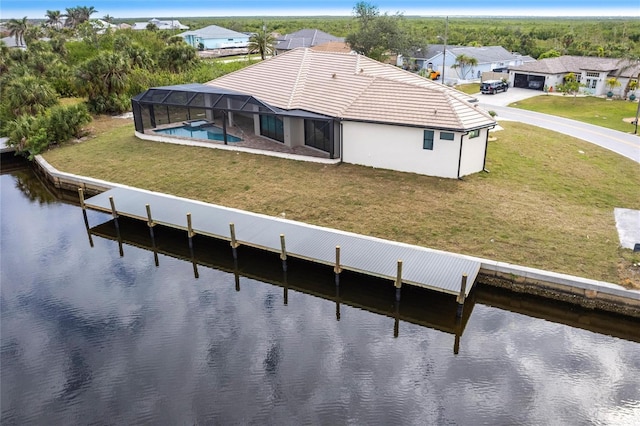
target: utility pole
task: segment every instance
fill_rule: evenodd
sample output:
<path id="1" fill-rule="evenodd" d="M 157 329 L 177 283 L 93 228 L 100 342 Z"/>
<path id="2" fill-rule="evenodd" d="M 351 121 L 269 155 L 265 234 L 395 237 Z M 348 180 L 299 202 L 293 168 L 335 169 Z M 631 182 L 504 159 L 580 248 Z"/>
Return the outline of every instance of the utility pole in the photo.
<path id="1" fill-rule="evenodd" d="M 441 82 L 444 86 L 445 82 L 445 72 L 446 52 L 447 43 L 448 25 L 448 17 L 447 15 L 445 22 L 444 44 L 443 49 L 443 63 L 441 75 Z"/>

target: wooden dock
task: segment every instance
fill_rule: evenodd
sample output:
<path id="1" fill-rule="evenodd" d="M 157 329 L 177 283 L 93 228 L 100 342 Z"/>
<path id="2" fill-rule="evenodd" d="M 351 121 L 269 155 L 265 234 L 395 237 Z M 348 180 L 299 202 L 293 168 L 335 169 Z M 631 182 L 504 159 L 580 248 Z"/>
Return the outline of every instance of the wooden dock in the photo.
<path id="1" fill-rule="evenodd" d="M 344 269 L 394 281 L 398 294 L 403 283 L 457 296 L 459 304 L 463 304 L 474 283 L 480 268 L 480 262 L 464 256 L 303 223 L 244 211 L 158 193 L 127 187 L 117 187 L 85 200 L 81 197 L 81 207 L 113 214 L 114 218 L 122 216 L 144 221 L 151 227 L 157 224 L 183 230 L 191 237 L 197 234 L 229 241 L 232 247 L 244 245 L 280 254 L 285 269 L 287 256 L 298 258 L 334 267 L 337 283 L 339 273 Z"/>

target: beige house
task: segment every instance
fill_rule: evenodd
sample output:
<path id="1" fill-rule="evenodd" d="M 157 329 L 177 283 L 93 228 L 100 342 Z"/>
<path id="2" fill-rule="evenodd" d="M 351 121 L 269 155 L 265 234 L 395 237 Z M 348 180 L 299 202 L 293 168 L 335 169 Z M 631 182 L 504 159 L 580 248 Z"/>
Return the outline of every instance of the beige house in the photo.
<path id="1" fill-rule="evenodd" d="M 640 64 L 630 65 L 624 59 L 595 57 L 565 56 L 553 58 L 548 58 L 514 67 L 509 67 L 509 79 L 512 86 L 537 90 L 553 90 L 563 83 L 566 75 L 572 72 L 582 85 L 581 92 L 597 96 L 603 96 L 611 89 L 607 87 L 607 80 L 611 78 L 617 78 L 621 85 L 612 89 L 614 95 L 624 97 L 629 90 L 628 86 L 631 81 L 636 80 L 640 70 Z"/>
<path id="2" fill-rule="evenodd" d="M 290 147 L 303 146 L 326 153 L 330 157 L 348 163 L 449 178 L 457 178 L 484 170 L 489 129 L 496 125 L 490 114 L 476 106 L 476 99 L 458 91 L 387 64 L 357 54 L 317 51 L 301 47 L 201 85 L 174 86 L 150 89 L 132 99 L 137 133 L 144 133 L 147 128 L 176 119 L 170 117 L 158 119 L 158 112 L 175 115 L 176 102 L 170 99 L 185 99 L 184 107 L 203 111 L 200 115 L 211 121 L 222 116 L 224 130 L 241 122 L 251 133 Z M 190 111 L 186 118 L 195 116 Z M 172 94 L 183 91 L 184 95 Z"/>

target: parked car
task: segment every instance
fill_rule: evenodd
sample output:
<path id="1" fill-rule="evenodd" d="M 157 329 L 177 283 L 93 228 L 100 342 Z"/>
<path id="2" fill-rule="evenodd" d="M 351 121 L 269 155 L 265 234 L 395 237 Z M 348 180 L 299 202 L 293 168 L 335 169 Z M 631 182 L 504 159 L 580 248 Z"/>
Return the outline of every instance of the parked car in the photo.
<path id="1" fill-rule="evenodd" d="M 508 89 L 508 84 L 500 80 L 487 80 L 481 84 L 481 94 L 494 94 L 500 92 L 506 92 Z"/>

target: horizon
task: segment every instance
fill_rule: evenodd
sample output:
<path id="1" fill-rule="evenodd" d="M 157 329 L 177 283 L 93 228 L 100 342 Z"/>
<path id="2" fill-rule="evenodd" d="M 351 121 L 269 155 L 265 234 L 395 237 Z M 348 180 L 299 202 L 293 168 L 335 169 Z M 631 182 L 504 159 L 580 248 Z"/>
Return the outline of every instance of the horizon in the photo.
<path id="1" fill-rule="evenodd" d="M 89 1 L 67 0 L 3 0 L 0 9 L 0 20 L 28 18 L 33 20 L 45 19 L 46 10 L 58 10 L 64 13 L 65 9 L 78 6 L 94 7 L 97 11 L 91 18 L 96 20 L 108 14 L 116 19 L 153 18 L 210 18 L 283 17 L 348 17 L 353 15 L 354 0 L 324 0 L 321 6 L 299 6 L 298 0 L 273 0 L 268 7 L 260 0 L 238 0 L 230 7 L 204 7 L 196 5 L 177 6 L 173 0 L 155 0 L 153 9 L 149 9 L 147 0 L 99 0 Z M 626 18 L 631 19 L 640 18 L 640 9 L 636 0 L 612 0 L 605 6 L 598 0 L 566 0 L 560 5 L 552 0 L 538 0 L 535 7 L 514 6 L 511 0 L 494 0 L 490 6 L 479 6 L 475 0 L 458 0 L 455 6 L 441 7 L 425 7 L 423 1 L 413 0 L 382 0 L 368 3 L 378 8 L 379 12 L 391 14 L 400 13 L 408 17 L 466 17 L 489 18 L 505 17 L 522 18 Z"/>

